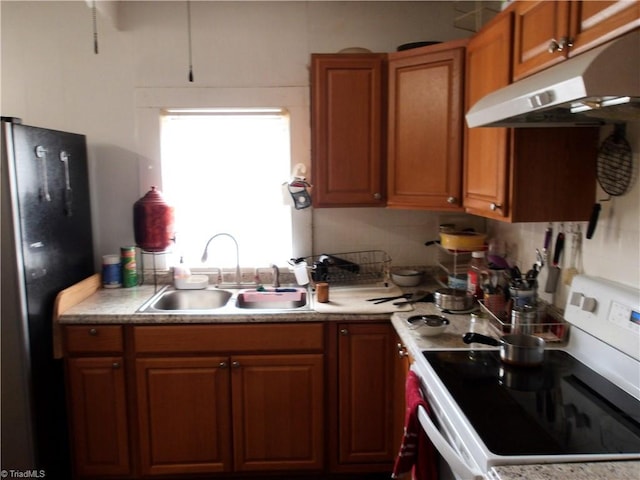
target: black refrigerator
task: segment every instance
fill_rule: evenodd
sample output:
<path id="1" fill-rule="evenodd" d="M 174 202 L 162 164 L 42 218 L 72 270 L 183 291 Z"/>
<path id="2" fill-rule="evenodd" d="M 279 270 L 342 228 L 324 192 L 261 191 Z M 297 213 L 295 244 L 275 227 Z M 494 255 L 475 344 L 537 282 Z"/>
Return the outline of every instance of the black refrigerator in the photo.
<path id="1" fill-rule="evenodd" d="M 63 362 L 53 358 L 52 331 L 53 304 L 57 293 L 94 273 L 94 262 L 86 142 L 84 135 L 22 125 L 18 119 L 3 118 L 1 144 L 1 279 L 1 407 L 0 470 L 27 471 L 48 479 L 71 479 Z"/>

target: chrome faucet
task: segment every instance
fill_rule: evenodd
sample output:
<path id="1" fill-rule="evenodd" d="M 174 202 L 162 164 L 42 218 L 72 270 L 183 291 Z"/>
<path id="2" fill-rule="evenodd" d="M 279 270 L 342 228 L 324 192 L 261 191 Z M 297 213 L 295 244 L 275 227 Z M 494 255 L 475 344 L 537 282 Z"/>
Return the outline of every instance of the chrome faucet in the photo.
<path id="1" fill-rule="evenodd" d="M 278 266 L 274 264 L 269 265 L 273 270 L 273 287 L 275 288 L 279 288 L 280 286 L 280 272 Z"/>
<path id="2" fill-rule="evenodd" d="M 236 269 L 235 274 L 236 280 L 236 284 L 240 285 L 242 280 L 239 262 L 239 247 L 237 242 L 235 238 L 231 234 L 227 233 L 219 233 L 214 235 L 208 240 L 206 244 L 201 258 L 201 262 L 204 263 L 207 261 L 208 255 L 208 248 L 211 241 L 220 236 L 226 236 L 230 238 L 234 242 L 236 249 Z"/>

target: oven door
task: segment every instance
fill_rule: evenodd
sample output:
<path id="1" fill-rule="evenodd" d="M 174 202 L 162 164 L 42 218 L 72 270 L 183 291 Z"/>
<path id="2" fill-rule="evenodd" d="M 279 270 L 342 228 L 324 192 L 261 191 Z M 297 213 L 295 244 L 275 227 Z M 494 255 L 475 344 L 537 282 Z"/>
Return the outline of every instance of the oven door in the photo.
<path id="1" fill-rule="evenodd" d="M 440 467 L 442 479 L 452 478 L 458 480 L 482 480 L 484 476 L 465 447 L 463 440 L 453 426 L 453 422 L 449 418 L 446 411 L 432 392 L 438 388 L 434 385 L 429 385 L 430 381 L 424 370 L 420 369 L 414 364 L 411 368 L 419 377 L 423 386 L 422 392 L 432 412 L 433 420 L 421 406 L 418 410 L 418 419 L 423 429 L 442 458 L 444 464 Z"/>

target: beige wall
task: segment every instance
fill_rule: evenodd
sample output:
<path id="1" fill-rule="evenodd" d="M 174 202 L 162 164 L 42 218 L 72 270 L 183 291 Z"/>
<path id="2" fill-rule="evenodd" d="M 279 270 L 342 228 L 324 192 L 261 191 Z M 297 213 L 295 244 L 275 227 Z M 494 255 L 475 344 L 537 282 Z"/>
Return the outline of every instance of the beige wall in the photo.
<path id="1" fill-rule="evenodd" d="M 399 44 L 419 40 L 447 40 L 468 36 L 468 32 L 454 28 L 454 2 L 192 2 L 194 84 L 187 81 L 188 61 L 185 2 L 119 2 L 115 4 L 116 24 L 103 15 L 98 17 L 99 55 L 93 53 L 91 11 L 85 2 L 36 2 L 0 1 L 2 48 L 1 97 L 2 115 L 21 117 L 28 124 L 83 133 L 88 136 L 97 256 L 133 242 L 131 206 L 157 177 L 157 144 L 150 133 L 158 106 L 162 101 L 224 104 L 267 91 L 293 99 L 301 121 L 294 126 L 294 162 L 309 163 L 308 96 L 308 61 L 312 52 L 333 52 L 356 45 L 376 51 L 393 51 Z M 436 212 L 408 212 L 378 209 L 324 209 L 302 214 L 295 219 L 308 231 L 315 253 L 379 248 L 389 252 L 397 265 L 434 263 L 436 253 L 422 244 L 435 237 L 443 216 Z M 639 192 L 637 184 L 629 194 L 604 205 L 595 240 L 585 241 L 584 272 L 639 286 Z M 489 230 L 519 248 L 512 249 L 513 259 L 528 266 L 536 249 L 541 243 L 545 225 L 507 225 L 489 221 Z M 640 152 L 638 126 L 628 129 L 634 151 Z M 475 223 L 484 227 L 484 220 L 457 216 L 460 224 Z"/>

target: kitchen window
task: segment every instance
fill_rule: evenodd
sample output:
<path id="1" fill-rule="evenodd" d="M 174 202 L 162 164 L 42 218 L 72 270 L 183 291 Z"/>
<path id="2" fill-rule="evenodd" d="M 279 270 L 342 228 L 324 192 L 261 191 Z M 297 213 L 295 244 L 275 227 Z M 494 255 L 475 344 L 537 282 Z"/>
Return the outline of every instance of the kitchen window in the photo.
<path id="1" fill-rule="evenodd" d="M 203 109 L 164 110 L 161 115 L 161 163 L 163 194 L 175 206 L 176 228 L 176 254 L 192 267 L 200 267 L 204 247 L 210 237 L 221 232 L 231 234 L 238 242 L 241 267 L 262 267 L 274 263 L 282 266 L 293 256 L 292 233 L 292 208 L 283 201 L 282 184 L 289 180 L 291 172 L 289 115 L 285 109 Z M 235 267 L 236 252 L 233 240 L 221 235 L 209 245 L 207 266 L 228 268 Z"/>

